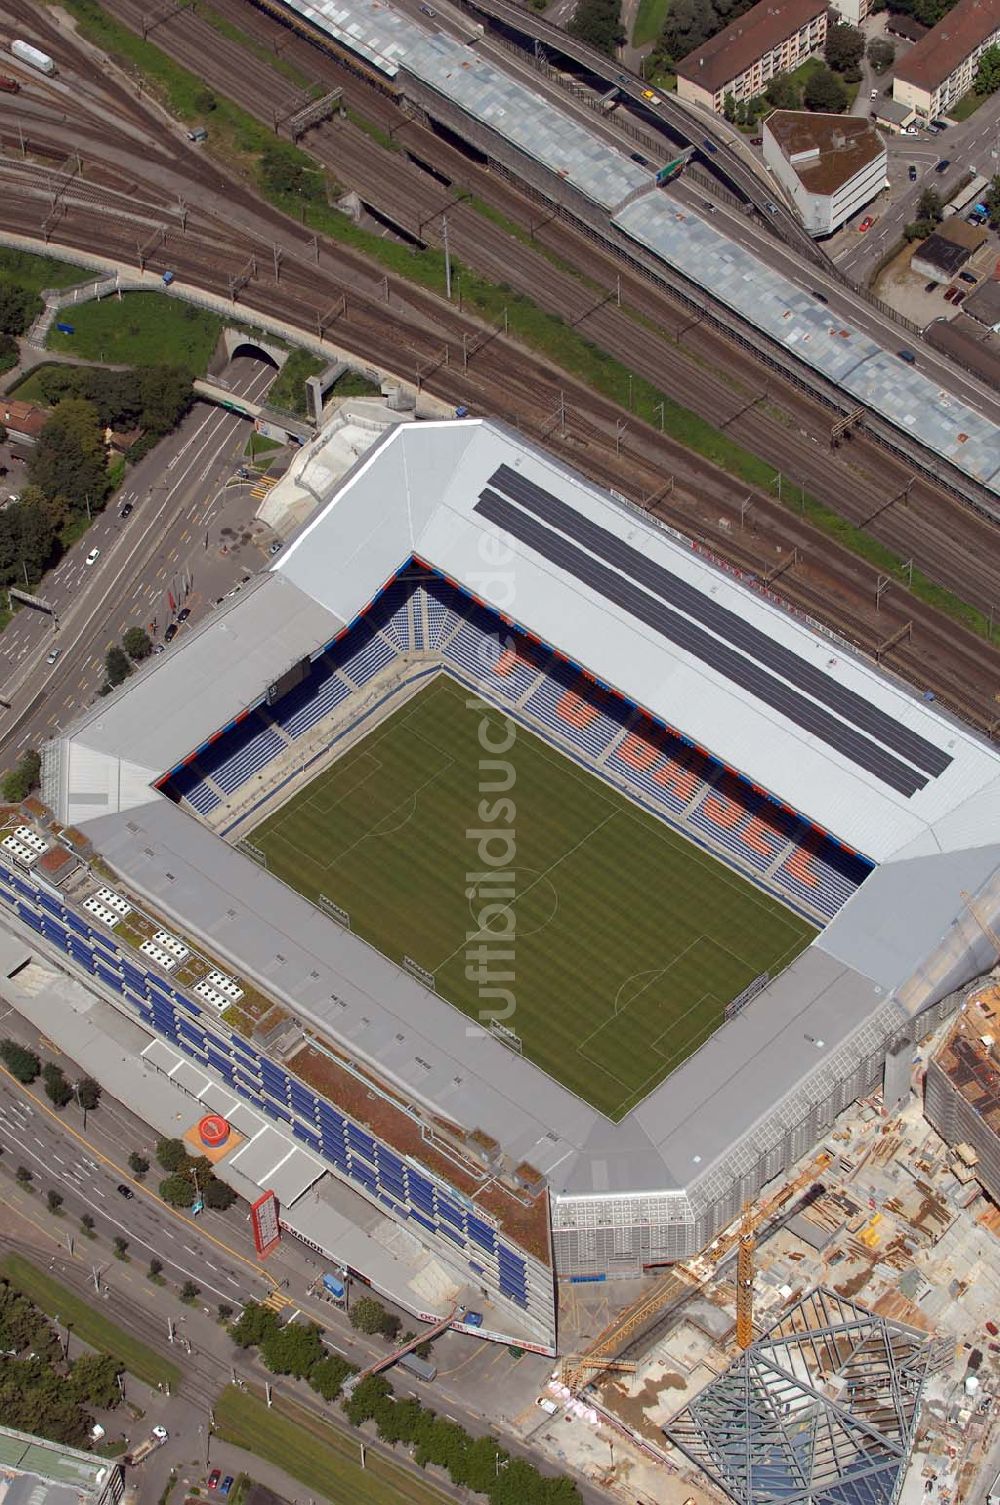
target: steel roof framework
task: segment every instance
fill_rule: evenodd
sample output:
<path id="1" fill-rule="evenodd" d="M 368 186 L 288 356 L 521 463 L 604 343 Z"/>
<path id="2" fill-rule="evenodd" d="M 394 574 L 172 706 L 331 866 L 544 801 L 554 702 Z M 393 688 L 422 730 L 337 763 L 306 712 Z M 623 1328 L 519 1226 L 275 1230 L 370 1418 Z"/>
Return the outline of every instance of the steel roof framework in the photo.
<path id="1" fill-rule="evenodd" d="M 895 1505 L 903 1479 L 928 1360 L 929 1342 L 924 1334 L 886 1320 L 822 1287 L 805 1297 L 702 1392 L 666 1429 L 668 1437 L 740 1505 L 796 1505 Z"/>

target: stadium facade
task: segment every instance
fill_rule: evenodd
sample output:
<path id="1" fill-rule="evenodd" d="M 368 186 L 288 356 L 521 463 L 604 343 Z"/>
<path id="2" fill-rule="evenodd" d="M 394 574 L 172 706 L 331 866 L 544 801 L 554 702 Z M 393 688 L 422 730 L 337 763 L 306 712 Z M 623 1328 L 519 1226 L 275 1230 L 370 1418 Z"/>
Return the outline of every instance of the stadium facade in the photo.
<path id="1" fill-rule="evenodd" d="M 918 694 L 682 539 L 494 423 L 471 420 L 397 426 L 335 486 L 322 487 L 322 435 L 306 455 L 320 504 L 275 566 L 45 747 L 42 798 L 87 861 L 67 884 L 22 835 L 0 843 L 0 896 L 10 914 L 158 1042 L 288 1129 L 327 1168 L 489 1295 L 500 1334 L 506 1313 L 544 1349 L 555 1344 L 554 1276 L 621 1276 L 697 1253 L 759 1189 L 808 1152 L 846 1105 L 879 1084 L 886 1057 L 939 1021 L 955 991 L 996 959 L 962 895 L 976 896 L 979 918 L 1000 919 L 1000 762 L 994 749 Z M 618 1123 L 610 1122 L 445 999 L 265 871 L 240 840 L 266 807 L 442 669 L 813 921 L 817 938 Z M 164 934 L 127 938 L 114 913 L 123 903 L 154 917 Z M 178 935 L 212 970 L 177 967 L 167 948 Z"/>

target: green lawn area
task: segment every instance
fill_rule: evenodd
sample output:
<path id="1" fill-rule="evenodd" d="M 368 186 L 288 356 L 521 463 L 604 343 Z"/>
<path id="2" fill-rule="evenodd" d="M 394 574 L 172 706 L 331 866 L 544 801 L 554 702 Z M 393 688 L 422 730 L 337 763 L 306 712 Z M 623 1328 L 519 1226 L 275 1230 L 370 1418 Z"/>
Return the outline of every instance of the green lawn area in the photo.
<path id="1" fill-rule="evenodd" d="M 350 1501 L 359 1505 L 445 1505 L 453 1499 L 422 1478 L 412 1476 L 400 1465 L 369 1448 L 364 1471 L 360 1466 L 360 1435 L 345 1424 L 324 1423 L 305 1410 L 279 1397 L 271 1409 L 254 1395 L 227 1386 L 215 1404 L 215 1435 L 278 1466 L 300 1481 L 312 1495 L 331 1501 Z"/>
<path id="2" fill-rule="evenodd" d="M 671 0 L 640 0 L 632 35 L 632 46 L 639 47 L 657 40 L 663 28 L 670 6 Z"/>
<path id="3" fill-rule="evenodd" d="M 37 292 L 47 288 L 60 288 L 87 281 L 92 274 L 85 269 L 62 261 L 9 248 L 0 248 L 0 278 L 16 282 Z"/>
<path id="4" fill-rule="evenodd" d="M 954 108 L 950 108 L 947 112 L 950 118 L 959 121 L 964 121 L 977 111 L 989 96 L 979 94 L 972 90 L 961 99 Z"/>
<path id="5" fill-rule="evenodd" d="M 166 364 L 184 367 L 194 375 L 203 376 L 225 320 L 193 304 L 155 292 L 134 292 L 81 304 L 66 315 L 74 327 L 74 335 L 63 334 L 53 326 L 47 341 L 47 348 L 113 364 L 142 366 Z"/>
<path id="6" fill-rule="evenodd" d="M 728 1002 L 763 970 L 776 971 L 802 949 L 815 933 L 809 925 L 656 818 L 520 726 L 508 758 L 514 770 L 516 898 L 489 916 L 489 928 L 501 937 L 514 930 L 516 1012 L 507 1022 L 521 1038 L 524 1055 L 612 1119 L 619 1119 L 714 1031 Z M 353 930 L 398 963 L 406 956 L 434 975 L 438 992 L 472 1018 L 492 1003 L 480 995 L 470 940 L 482 905 L 467 898 L 467 873 L 482 866 L 468 829 L 480 826 L 480 710 L 467 708 L 467 692 L 443 675 L 430 684 L 263 823 L 251 837 L 275 874 L 315 902 L 322 894 L 349 913 Z M 503 741 L 505 718 L 496 711 L 494 741 Z"/>
<path id="7" fill-rule="evenodd" d="M 310 376 L 318 375 L 325 369 L 327 362 L 305 349 L 299 348 L 292 351 L 268 392 L 267 405 L 280 411 L 295 414 L 303 417 L 307 415 L 309 408 L 305 383 Z"/>
<path id="8" fill-rule="evenodd" d="M 22 401 L 39 403 L 46 406 L 47 401 L 41 389 L 40 378 L 44 372 L 52 370 L 57 363 L 44 362 L 35 367 L 10 390 L 10 395 Z M 60 369 L 72 369 L 61 362 Z"/>
<path id="9" fill-rule="evenodd" d="M 83 1299 L 21 1256 L 10 1252 L 0 1260 L 0 1276 L 30 1299 L 43 1312 L 50 1317 L 58 1316 L 62 1324 L 71 1326 L 76 1337 L 93 1349 L 111 1354 L 122 1362 L 130 1373 L 151 1386 L 167 1382 L 175 1392 L 181 1383 L 181 1372 L 178 1367 L 123 1330 L 110 1323 L 104 1310 Z"/>

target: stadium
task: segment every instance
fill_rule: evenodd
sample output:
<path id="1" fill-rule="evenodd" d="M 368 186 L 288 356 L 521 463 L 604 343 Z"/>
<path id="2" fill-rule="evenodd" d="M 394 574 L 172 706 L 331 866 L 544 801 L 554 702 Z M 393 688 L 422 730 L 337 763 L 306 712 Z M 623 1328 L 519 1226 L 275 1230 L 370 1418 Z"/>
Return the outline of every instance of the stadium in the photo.
<path id="1" fill-rule="evenodd" d="M 71 887 L 44 876 L 28 828 L 0 844 L 0 895 L 17 922 L 149 1034 L 148 1058 L 170 1074 L 193 1062 L 213 1111 L 242 1102 L 292 1136 L 314 1165 L 407 1231 L 490 1302 L 487 1333 L 556 1349 L 555 1279 L 625 1276 L 697 1253 L 764 1186 L 810 1150 L 846 1104 L 871 1090 L 950 1006 L 955 989 L 994 960 L 985 924 L 1000 914 L 1000 762 L 994 749 L 920 695 L 661 525 L 491 421 L 400 423 L 333 483 L 320 434 L 295 460 L 292 477 L 314 507 L 275 565 L 45 748 L 43 801 L 88 860 Z"/>

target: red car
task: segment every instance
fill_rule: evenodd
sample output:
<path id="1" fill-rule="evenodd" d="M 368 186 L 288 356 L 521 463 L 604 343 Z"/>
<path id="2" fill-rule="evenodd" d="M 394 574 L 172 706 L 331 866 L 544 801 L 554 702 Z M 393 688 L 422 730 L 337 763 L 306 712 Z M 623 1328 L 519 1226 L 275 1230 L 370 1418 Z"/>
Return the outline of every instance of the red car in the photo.
<path id="1" fill-rule="evenodd" d="M 214 1491 L 218 1487 L 222 1472 L 218 1469 L 213 1469 L 208 1478 L 207 1486 L 210 1491 Z"/>
<path id="2" fill-rule="evenodd" d="M 858 226 L 858 233 L 865 233 L 872 227 L 875 222 L 874 218 L 869 216 L 864 219 Z"/>

